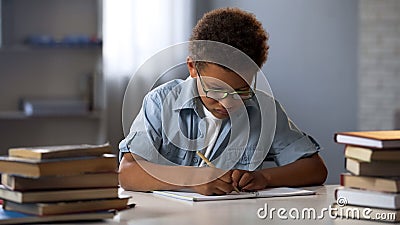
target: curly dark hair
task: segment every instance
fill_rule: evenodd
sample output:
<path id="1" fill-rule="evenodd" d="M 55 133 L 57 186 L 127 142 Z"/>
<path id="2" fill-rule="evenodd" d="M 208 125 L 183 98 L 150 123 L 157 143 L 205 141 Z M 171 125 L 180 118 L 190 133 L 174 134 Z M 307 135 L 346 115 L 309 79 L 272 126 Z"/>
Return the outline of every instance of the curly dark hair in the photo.
<path id="1" fill-rule="evenodd" d="M 215 41 L 224 43 L 234 47 L 242 51 L 248 56 L 260 67 L 264 64 L 267 58 L 268 50 L 267 39 L 268 41 L 268 36 L 261 23 L 256 19 L 255 15 L 237 8 L 221 8 L 210 11 L 201 18 L 193 29 L 190 41 L 203 40 Z"/>

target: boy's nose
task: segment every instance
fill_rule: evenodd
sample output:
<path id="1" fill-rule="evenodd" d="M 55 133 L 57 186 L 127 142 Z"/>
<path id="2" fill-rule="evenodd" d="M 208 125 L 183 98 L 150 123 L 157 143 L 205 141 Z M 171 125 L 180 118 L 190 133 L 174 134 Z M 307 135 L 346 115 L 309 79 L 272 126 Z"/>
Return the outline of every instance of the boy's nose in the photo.
<path id="1" fill-rule="evenodd" d="M 237 100 L 233 99 L 231 96 L 229 96 L 223 99 L 219 100 L 219 102 L 224 108 L 228 110 L 228 109 L 232 108 L 237 104 Z"/>

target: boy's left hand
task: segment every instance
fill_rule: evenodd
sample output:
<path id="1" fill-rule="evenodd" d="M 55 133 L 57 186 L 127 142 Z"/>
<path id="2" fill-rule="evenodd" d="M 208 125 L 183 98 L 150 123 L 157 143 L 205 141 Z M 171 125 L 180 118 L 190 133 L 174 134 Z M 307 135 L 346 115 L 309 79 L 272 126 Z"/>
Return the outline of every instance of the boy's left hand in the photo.
<path id="1" fill-rule="evenodd" d="M 262 174 L 260 171 L 254 171 L 238 170 L 236 169 L 232 171 L 232 182 L 233 186 L 237 187 L 241 190 L 246 191 L 252 191 L 264 189 L 267 187 L 267 180 Z"/>

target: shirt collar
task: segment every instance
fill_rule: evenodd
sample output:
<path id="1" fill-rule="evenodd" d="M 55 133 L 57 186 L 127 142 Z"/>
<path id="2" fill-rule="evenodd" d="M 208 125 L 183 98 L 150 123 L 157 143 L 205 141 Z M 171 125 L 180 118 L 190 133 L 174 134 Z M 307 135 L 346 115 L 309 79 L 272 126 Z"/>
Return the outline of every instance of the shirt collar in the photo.
<path id="1" fill-rule="evenodd" d="M 192 109 L 196 111 L 198 111 L 199 105 L 197 104 L 202 104 L 199 98 L 199 96 L 196 83 L 196 79 L 193 78 L 189 76 L 188 78 L 178 85 L 182 85 L 181 90 L 173 106 L 173 110 Z"/>

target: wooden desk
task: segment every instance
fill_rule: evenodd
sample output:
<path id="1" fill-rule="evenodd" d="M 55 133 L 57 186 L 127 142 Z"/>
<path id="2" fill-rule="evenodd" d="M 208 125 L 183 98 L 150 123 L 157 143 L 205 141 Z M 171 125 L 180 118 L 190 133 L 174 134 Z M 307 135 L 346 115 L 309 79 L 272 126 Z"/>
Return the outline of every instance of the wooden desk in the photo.
<path id="1" fill-rule="evenodd" d="M 224 225 L 246 224 L 244 225 L 263 224 L 312 224 L 383 224 L 381 223 L 361 220 L 339 219 L 332 219 L 326 211 L 324 219 L 302 219 L 296 220 L 289 218 L 286 221 L 279 218 L 277 212 L 275 212 L 273 218 L 259 219 L 256 211 L 267 203 L 268 209 L 275 208 L 284 208 L 288 211 L 293 208 L 297 208 L 300 211 L 305 208 L 312 208 L 316 210 L 318 216 L 323 208 L 328 208 L 334 201 L 334 189 L 338 186 L 334 185 L 327 186 L 309 187 L 304 189 L 317 191 L 317 195 L 311 196 L 280 197 L 272 198 L 267 198 L 236 200 L 205 202 L 190 202 L 172 199 L 147 193 L 124 191 L 120 193 L 133 196 L 130 202 L 137 204 L 135 208 L 119 212 L 113 220 L 109 220 L 99 224 L 123 224 L 156 225 L 176 225 L 180 224 L 191 225 L 209 225 L 213 224 Z"/>

